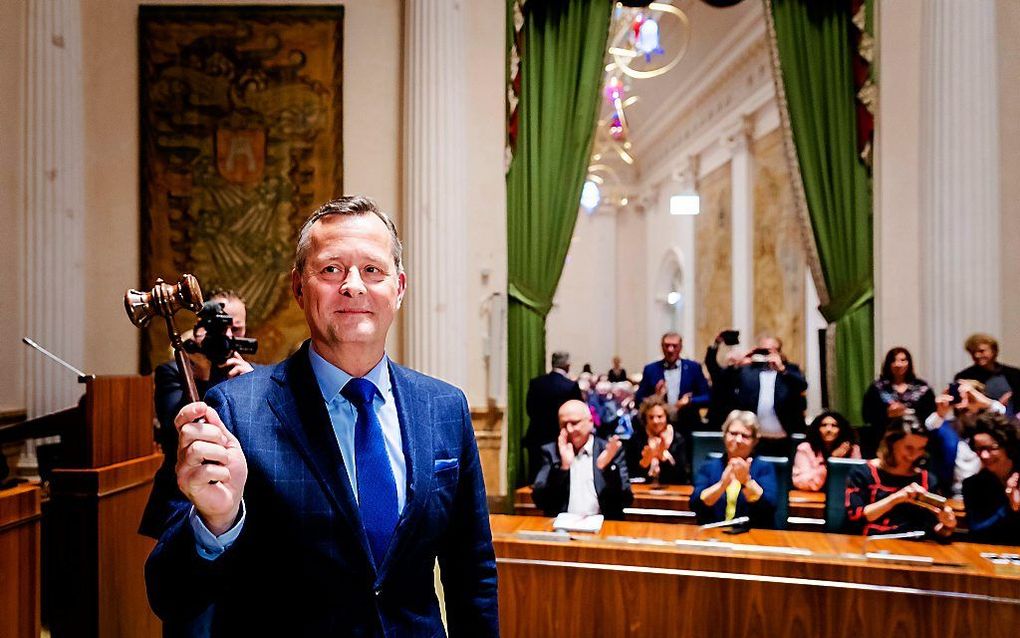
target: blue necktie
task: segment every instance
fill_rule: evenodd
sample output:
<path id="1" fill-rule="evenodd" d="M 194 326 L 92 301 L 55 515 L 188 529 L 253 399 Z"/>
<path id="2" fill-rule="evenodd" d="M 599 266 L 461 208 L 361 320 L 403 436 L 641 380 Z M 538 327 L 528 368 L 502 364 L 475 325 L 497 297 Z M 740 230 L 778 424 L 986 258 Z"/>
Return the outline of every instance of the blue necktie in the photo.
<path id="1" fill-rule="evenodd" d="M 377 390 L 372 382 L 363 378 L 352 378 L 341 391 L 341 395 L 357 408 L 357 418 L 355 426 L 355 461 L 360 513 L 376 566 L 380 568 L 398 520 L 396 485 L 386 450 L 381 425 L 373 407 L 373 399 Z"/>

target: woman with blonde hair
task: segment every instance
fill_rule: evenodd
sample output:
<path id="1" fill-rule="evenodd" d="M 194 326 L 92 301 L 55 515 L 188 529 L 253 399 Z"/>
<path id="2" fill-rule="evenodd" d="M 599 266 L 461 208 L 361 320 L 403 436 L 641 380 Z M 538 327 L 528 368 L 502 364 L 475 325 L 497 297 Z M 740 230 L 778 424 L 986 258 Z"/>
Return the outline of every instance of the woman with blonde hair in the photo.
<path id="1" fill-rule="evenodd" d="M 715 523 L 745 516 L 750 517 L 750 527 L 773 528 L 777 499 L 777 485 L 775 473 L 772 465 L 755 458 L 752 454 L 761 434 L 756 415 L 748 411 L 733 410 L 727 417 L 722 426 L 725 453 L 722 458 L 709 460 L 701 466 L 695 479 L 690 508 L 696 513 L 699 524 Z"/>

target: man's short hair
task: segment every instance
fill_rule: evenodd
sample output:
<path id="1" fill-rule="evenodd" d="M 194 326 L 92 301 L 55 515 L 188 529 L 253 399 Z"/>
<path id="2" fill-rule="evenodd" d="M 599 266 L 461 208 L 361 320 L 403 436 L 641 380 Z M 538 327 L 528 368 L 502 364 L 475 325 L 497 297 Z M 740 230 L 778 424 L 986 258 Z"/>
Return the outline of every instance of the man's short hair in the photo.
<path id="1" fill-rule="evenodd" d="M 205 296 L 206 300 L 223 299 L 230 301 L 237 301 L 246 306 L 246 301 L 239 293 L 231 289 L 215 289 Z"/>
<path id="2" fill-rule="evenodd" d="M 972 355 L 981 345 L 988 345 L 996 355 L 997 353 L 998 355 L 999 347 L 998 341 L 991 335 L 984 333 L 973 333 L 966 340 L 964 346 L 967 351 Z"/>
<path id="3" fill-rule="evenodd" d="M 682 341 L 682 337 L 679 333 L 674 331 L 670 331 L 663 334 L 661 338 L 660 342 L 665 340 L 667 338 L 671 337 L 675 337 Z"/>
<path id="4" fill-rule="evenodd" d="M 295 254 L 294 268 L 299 272 L 303 270 L 310 245 L 310 235 L 312 226 L 317 222 L 325 217 L 336 215 L 352 216 L 370 214 L 376 215 L 384 224 L 390 233 L 392 258 L 398 273 L 403 272 L 402 259 L 402 245 L 397 233 L 395 225 L 390 217 L 379 209 L 375 201 L 369 197 L 359 195 L 336 198 L 325 203 L 309 216 L 299 231 Z"/>
<path id="5" fill-rule="evenodd" d="M 570 363 L 570 356 L 568 352 L 562 351 L 556 351 L 551 356 L 551 366 L 554 368 L 558 368 L 565 369 Z"/>

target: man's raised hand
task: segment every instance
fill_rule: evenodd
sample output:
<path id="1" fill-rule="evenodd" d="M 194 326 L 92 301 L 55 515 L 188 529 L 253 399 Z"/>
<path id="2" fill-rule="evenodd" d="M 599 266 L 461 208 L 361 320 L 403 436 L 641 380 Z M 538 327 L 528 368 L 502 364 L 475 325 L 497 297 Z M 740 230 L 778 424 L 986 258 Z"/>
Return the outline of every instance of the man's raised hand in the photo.
<path id="1" fill-rule="evenodd" d="M 178 485 L 183 494 L 192 502 L 205 524 L 213 534 L 220 535 L 232 528 L 237 518 L 247 476 L 246 460 L 236 437 L 228 431 L 215 411 L 204 403 L 198 402 L 184 406 L 174 420 L 179 433 L 176 472 Z"/>

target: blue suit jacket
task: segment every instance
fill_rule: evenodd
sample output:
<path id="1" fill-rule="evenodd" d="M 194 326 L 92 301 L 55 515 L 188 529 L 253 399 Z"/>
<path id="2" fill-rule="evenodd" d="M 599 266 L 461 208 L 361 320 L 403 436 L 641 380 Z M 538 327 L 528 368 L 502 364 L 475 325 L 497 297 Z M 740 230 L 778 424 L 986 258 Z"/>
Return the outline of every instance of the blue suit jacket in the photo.
<path id="1" fill-rule="evenodd" d="M 773 528 L 775 524 L 775 514 L 778 495 L 777 479 L 773 465 L 751 456 L 750 476 L 763 490 L 762 496 L 753 504 L 747 502 L 742 492 L 738 495 L 735 517 L 750 516 L 750 526 L 757 528 Z M 724 468 L 725 459 L 712 458 L 701 466 L 695 479 L 689 507 L 696 513 L 699 525 L 724 521 L 726 503 L 725 493 L 711 507 L 701 501 L 701 492 L 721 479 Z"/>
<path id="2" fill-rule="evenodd" d="M 677 361 L 681 371 L 679 397 L 687 393 L 692 393 L 691 409 L 707 405 L 710 397 L 710 390 L 699 362 L 682 358 Z M 655 393 L 655 388 L 659 381 L 664 380 L 665 366 L 664 359 L 647 364 L 644 368 L 642 379 L 638 389 L 635 394 L 635 399 L 638 405 L 645 398 Z"/>
<path id="3" fill-rule="evenodd" d="M 244 493 L 246 524 L 234 544 L 214 562 L 199 558 L 187 516 L 177 515 L 163 534 L 146 563 L 146 579 L 151 607 L 164 620 L 185 621 L 213 605 L 213 635 L 444 636 L 434 586 L 433 566 L 438 556 L 443 581 L 449 630 L 452 636 L 498 636 L 496 571 L 481 469 L 466 399 L 458 388 L 394 364 L 389 366 L 401 429 L 408 480 L 407 500 L 391 544 L 378 570 L 374 567 L 358 507 L 325 406 L 309 363 L 307 341 L 297 354 L 277 365 L 264 367 L 213 388 L 205 398 L 239 440 L 250 470 Z"/>

